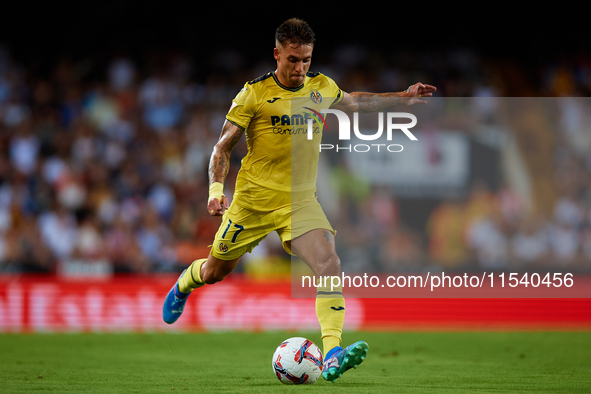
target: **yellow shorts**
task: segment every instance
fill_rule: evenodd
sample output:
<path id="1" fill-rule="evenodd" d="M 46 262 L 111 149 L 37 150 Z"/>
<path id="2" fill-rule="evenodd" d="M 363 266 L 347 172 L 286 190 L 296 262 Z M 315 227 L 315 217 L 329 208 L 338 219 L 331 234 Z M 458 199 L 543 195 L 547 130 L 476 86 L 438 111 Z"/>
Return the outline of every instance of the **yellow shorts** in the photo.
<path id="1" fill-rule="evenodd" d="M 283 248 L 290 254 L 292 254 L 287 242 L 315 229 L 326 229 L 335 233 L 316 198 L 302 201 L 273 211 L 265 212 L 249 210 L 233 203 L 223 216 L 223 220 L 216 234 L 212 246 L 211 253 L 214 257 L 224 260 L 233 260 L 251 252 L 272 230 L 277 232 L 283 244 Z"/>

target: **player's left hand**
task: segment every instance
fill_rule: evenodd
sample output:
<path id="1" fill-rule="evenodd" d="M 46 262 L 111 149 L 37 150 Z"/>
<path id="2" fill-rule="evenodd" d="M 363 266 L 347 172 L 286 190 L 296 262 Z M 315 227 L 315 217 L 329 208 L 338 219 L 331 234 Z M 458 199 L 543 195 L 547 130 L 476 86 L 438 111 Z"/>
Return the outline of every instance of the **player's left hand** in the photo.
<path id="1" fill-rule="evenodd" d="M 405 92 L 408 93 L 408 97 L 410 98 L 407 103 L 408 105 L 412 105 L 417 103 L 422 104 L 428 103 L 420 98 L 425 97 L 431 97 L 437 89 L 436 87 L 431 85 L 425 84 L 419 82 L 410 86 Z"/>

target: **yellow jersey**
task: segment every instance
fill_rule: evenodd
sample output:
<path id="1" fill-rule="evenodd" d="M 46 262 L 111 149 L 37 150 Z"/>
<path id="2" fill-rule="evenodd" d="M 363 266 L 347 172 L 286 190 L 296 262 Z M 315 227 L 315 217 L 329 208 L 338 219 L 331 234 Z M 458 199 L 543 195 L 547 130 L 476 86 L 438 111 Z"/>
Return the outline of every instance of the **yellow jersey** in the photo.
<path id="1" fill-rule="evenodd" d="M 321 110 L 329 108 L 342 100 L 343 93 L 333 80 L 320 73 L 307 73 L 303 84 L 296 88 L 290 88 L 281 84 L 272 71 L 252 81 L 247 82 L 232 102 L 232 106 L 226 116 L 227 120 L 245 131 L 248 154 L 243 158 L 237 177 L 233 203 L 251 210 L 266 211 L 277 209 L 301 200 L 315 197 L 320 143 L 323 129 L 323 120 L 317 116 Z M 309 134 L 307 128 L 311 118 L 314 131 Z"/>

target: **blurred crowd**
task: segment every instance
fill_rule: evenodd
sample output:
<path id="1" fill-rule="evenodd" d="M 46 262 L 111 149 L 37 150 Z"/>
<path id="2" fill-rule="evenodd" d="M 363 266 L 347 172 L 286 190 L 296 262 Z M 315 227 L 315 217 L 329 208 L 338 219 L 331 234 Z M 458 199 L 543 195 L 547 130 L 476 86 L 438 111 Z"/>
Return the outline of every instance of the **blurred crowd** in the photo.
<path id="1" fill-rule="evenodd" d="M 0 258 L 0 272 L 45 272 L 109 274 L 115 272 L 174 272 L 199 257 L 205 257 L 220 220 L 209 216 L 206 210 L 208 187 L 207 168 L 211 150 L 217 139 L 231 101 L 244 82 L 274 69 L 272 58 L 253 63 L 232 50 L 210 55 L 209 69 L 202 70 L 198 61 L 183 53 L 164 53 L 142 60 L 121 53 L 99 62 L 62 57 L 44 72 L 19 62 L 7 47 L 0 47 Z M 376 211 L 367 216 L 376 215 L 385 229 L 373 256 L 364 264 L 367 254 L 357 256 L 354 245 L 363 241 L 363 225 L 339 232 L 347 247 L 341 259 L 362 268 L 366 263 L 376 269 L 410 269 L 438 264 L 442 267 L 458 267 L 470 264 L 500 268 L 513 264 L 573 264 L 588 270 L 591 257 L 591 148 L 577 144 L 578 133 L 565 134 L 555 149 L 556 189 L 561 191 L 551 217 L 524 215 L 522 198 L 510 188 L 492 191 L 476 184 L 468 197 L 442 202 L 434 208 L 423 231 L 410 230 L 397 216 L 397 200 L 378 189 L 367 188 L 365 197 Z M 495 62 L 468 51 L 397 53 L 388 57 L 350 45 L 319 58 L 313 68 L 334 78 L 345 91 L 400 91 L 418 80 L 436 85 L 441 96 L 588 96 L 591 92 L 591 61 L 581 56 L 562 57 L 554 63 L 538 65 L 533 73 L 509 61 Z M 245 260 L 245 268 L 254 260 L 287 257 L 272 238 Z M 226 195 L 231 196 L 233 182 L 246 148 L 243 140 L 232 154 L 231 171 L 226 182 Z"/>
<path id="2" fill-rule="evenodd" d="M 400 219 L 400 210 L 405 209 L 405 204 L 378 189 L 369 190 L 360 202 L 364 215 L 353 224 L 336 221 L 339 232 L 339 241 L 337 245 L 344 269 L 348 272 L 393 272 L 482 271 L 525 271 L 550 272 L 567 270 L 571 272 L 591 272 L 591 201 L 588 194 L 576 196 L 566 192 L 561 194 L 550 213 L 532 212 L 523 198 L 509 186 L 493 192 L 484 183 L 476 182 L 467 197 L 444 199 L 436 204 L 430 212 L 424 228 L 418 229 Z M 591 191 L 587 185 L 584 192 Z"/>

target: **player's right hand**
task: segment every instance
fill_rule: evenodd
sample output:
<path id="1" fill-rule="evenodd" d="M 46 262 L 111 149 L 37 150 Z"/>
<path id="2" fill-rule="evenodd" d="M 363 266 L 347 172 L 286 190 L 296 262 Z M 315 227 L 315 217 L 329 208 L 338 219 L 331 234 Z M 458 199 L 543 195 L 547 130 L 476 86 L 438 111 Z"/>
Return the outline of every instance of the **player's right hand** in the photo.
<path id="1" fill-rule="evenodd" d="M 221 200 L 217 198 L 213 197 L 208 201 L 208 211 L 211 216 L 222 216 L 228 208 L 229 204 L 228 200 L 225 195 L 222 195 Z"/>
<path id="2" fill-rule="evenodd" d="M 209 188 L 208 211 L 211 216 L 222 216 L 229 205 L 228 201 L 223 192 L 223 184 L 220 182 L 212 182 Z"/>

